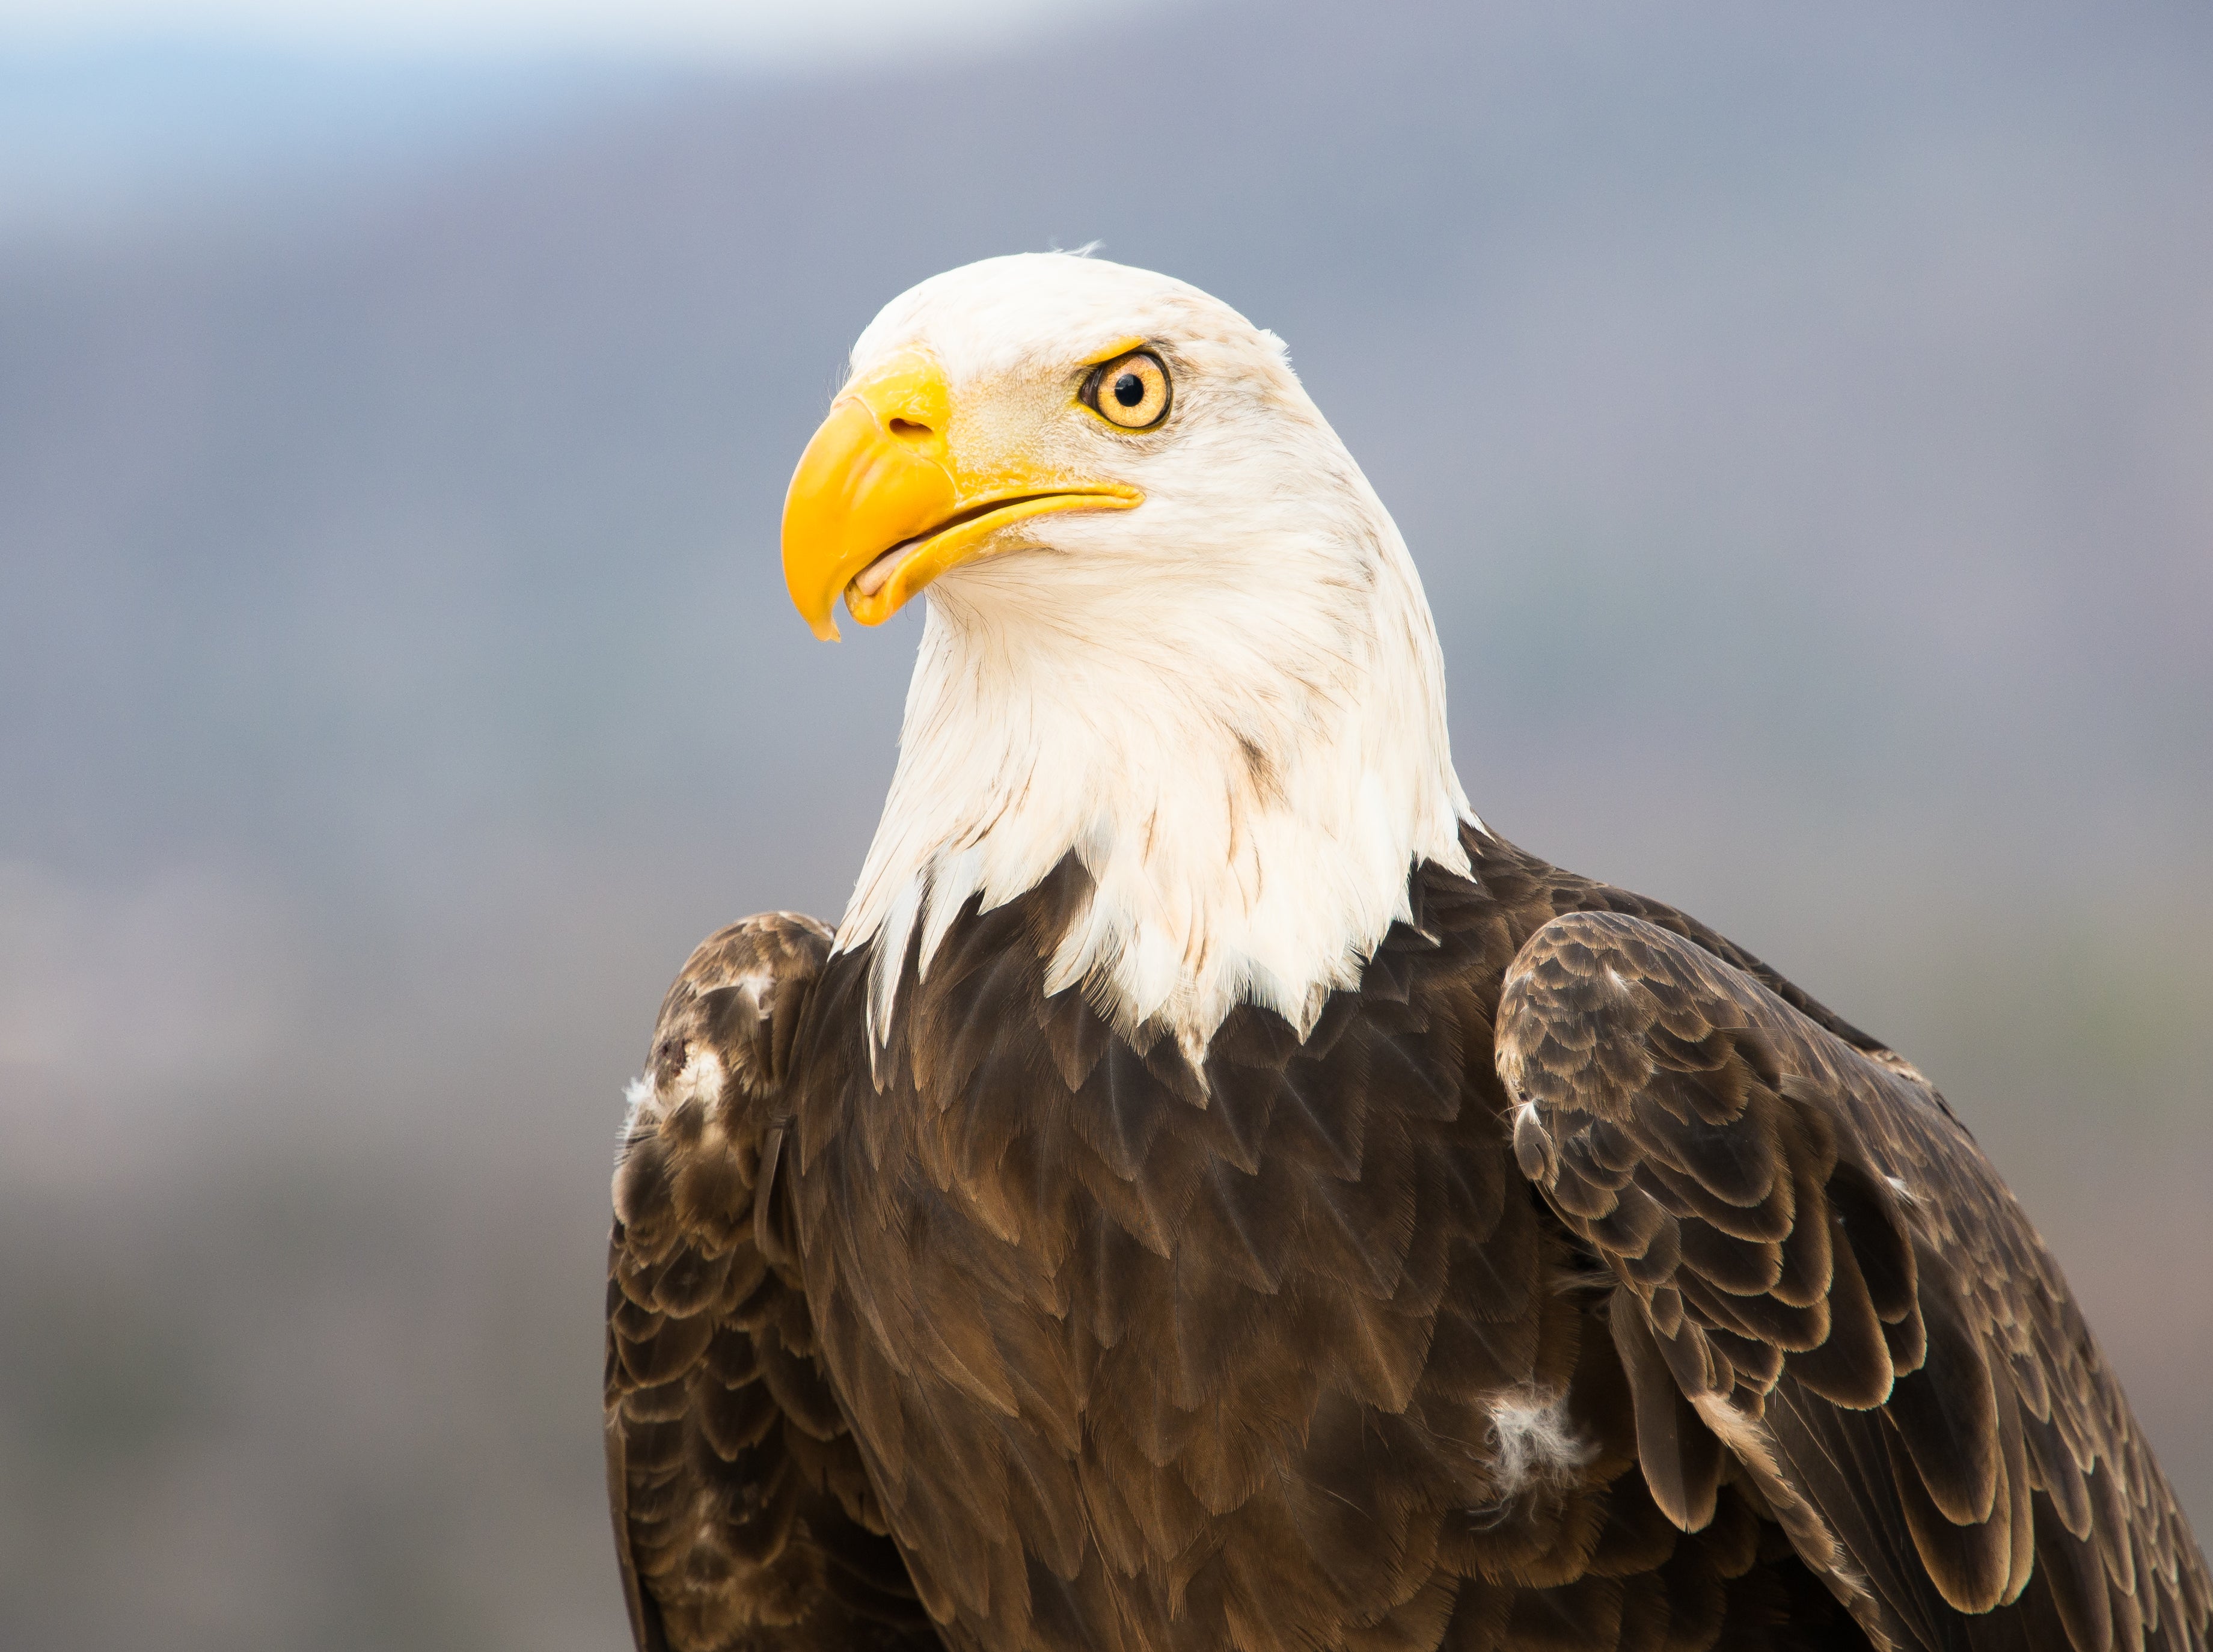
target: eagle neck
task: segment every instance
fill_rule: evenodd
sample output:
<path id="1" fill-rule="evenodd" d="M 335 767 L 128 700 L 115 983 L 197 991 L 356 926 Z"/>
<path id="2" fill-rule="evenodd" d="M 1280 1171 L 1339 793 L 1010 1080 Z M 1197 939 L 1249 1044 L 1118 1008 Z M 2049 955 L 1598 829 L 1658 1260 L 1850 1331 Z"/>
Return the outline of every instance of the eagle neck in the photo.
<path id="1" fill-rule="evenodd" d="M 1258 617 L 1196 602 L 1110 624 L 1085 602 L 1073 611 L 1036 601 L 991 606 L 934 587 L 902 729 L 899 760 L 881 823 L 838 936 L 838 950 L 875 948 L 869 1003 L 872 1050 L 887 1039 L 910 947 L 924 976 L 947 931 L 972 901 L 986 911 L 1027 893 L 1072 854 L 1090 876 L 1090 893 L 1054 945 L 1044 985 L 1048 994 L 1076 985 L 1125 1036 L 1173 1034 L 1195 1060 L 1230 1009 L 1247 1002 L 1279 1012 L 1304 1037 L 1333 989 L 1350 986 L 1393 921 L 1408 917 L 1408 877 L 1424 860 L 1467 871 L 1458 829 L 1472 817 L 1449 758 L 1441 654 L 1417 576 L 1379 503 L 1353 578 L 1316 582 L 1305 604 L 1278 597 Z"/>

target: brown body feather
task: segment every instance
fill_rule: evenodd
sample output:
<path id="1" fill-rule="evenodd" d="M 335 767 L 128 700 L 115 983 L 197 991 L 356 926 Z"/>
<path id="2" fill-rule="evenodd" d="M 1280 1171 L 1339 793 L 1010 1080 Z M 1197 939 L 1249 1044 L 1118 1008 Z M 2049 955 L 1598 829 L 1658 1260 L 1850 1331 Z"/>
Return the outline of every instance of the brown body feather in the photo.
<path id="1" fill-rule="evenodd" d="M 2054 1265 L 1969 1138 L 1910 1066 L 1690 919 L 1470 832 L 1475 880 L 1418 869 L 1412 911 L 1302 1043 L 1267 1011 L 1235 1010 L 1194 1071 L 1171 1038 L 1119 1038 L 1077 991 L 1044 995 L 1046 962 L 1088 891 L 1072 861 L 1023 898 L 954 921 L 925 971 L 908 957 L 887 1045 L 871 1063 L 863 1010 L 870 954 L 830 956 L 820 928 L 786 916 L 748 921 L 703 945 L 670 992 L 619 1173 L 609 1300 L 608 1455 L 619 1546 L 640 1649 L 875 1646 L 1076 1649 L 1344 1648 L 1366 1652 L 1671 1652 L 1869 1645 L 2204 1652 L 2212 1605 L 2202 1559 Z"/>

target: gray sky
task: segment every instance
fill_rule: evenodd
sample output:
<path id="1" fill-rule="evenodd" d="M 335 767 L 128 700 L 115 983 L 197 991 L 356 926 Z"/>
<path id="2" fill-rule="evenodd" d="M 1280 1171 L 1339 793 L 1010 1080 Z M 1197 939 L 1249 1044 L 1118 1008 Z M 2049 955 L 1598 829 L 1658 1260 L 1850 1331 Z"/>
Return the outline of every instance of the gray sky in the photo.
<path id="1" fill-rule="evenodd" d="M 286 188 L 303 196 L 417 175 L 489 147 L 538 142 L 703 78 L 852 73 L 930 61 L 948 65 L 1105 15 L 1101 0 L 0 0 L 0 241 L 82 244 L 230 212 Z M 1128 0 L 1111 9 L 1119 24 L 1178 9 L 1180 0 Z"/>
<path id="2" fill-rule="evenodd" d="M 594 50 L 710 56 L 743 59 L 848 57 L 925 40 L 968 40 L 1099 9 L 1094 0 L 937 0 L 922 6 L 895 0 L 9 0 L 0 5 L 0 48 L 71 46 L 151 39 L 213 40 L 317 50 L 512 52 Z"/>

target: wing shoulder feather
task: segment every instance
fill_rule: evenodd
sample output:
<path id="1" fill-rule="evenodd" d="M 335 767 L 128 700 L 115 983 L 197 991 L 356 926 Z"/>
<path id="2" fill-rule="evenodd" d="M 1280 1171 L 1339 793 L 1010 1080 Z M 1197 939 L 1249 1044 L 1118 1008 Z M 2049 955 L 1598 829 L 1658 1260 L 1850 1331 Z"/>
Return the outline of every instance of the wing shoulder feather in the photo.
<path id="1" fill-rule="evenodd" d="M 829 930 L 808 917 L 773 912 L 719 930 L 696 950 L 663 1000 L 645 1075 L 633 1085 L 613 1182 L 604 1401 L 608 1484 L 619 1562 L 638 1652 L 715 1652 L 765 1644 L 794 1649 L 935 1646 L 815 1350 L 812 1324 L 796 1275 L 778 1266 L 784 1209 L 775 1195 L 781 1112 L 800 1014 L 830 948 Z"/>
<path id="2" fill-rule="evenodd" d="M 2077 1652 L 2205 1648 L 2212 1608 L 2203 1558 L 2058 1267 L 1991 1166 L 1925 1080 L 1881 1048 L 1856 1048 L 1712 950 L 1635 915 L 1581 911 L 1545 923 L 1516 954 L 1501 998 L 1495 1058 L 1513 1107 L 1516 1159 L 1558 1214 L 1610 1266 L 1616 1282 L 1607 1318 L 1631 1386 L 1640 1459 L 1656 1501 L 1686 1530 L 1709 1518 L 1723 1478 L 1750 1481 L 1801 1552 L 1877 1639 L 1894 1646 L 2071 1646 Z"/>

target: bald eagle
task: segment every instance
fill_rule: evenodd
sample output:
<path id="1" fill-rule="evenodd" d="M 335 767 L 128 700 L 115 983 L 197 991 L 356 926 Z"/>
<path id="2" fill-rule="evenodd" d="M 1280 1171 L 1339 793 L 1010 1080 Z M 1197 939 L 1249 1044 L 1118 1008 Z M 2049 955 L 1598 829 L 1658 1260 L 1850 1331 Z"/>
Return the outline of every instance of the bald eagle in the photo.
<path id="1" fill-rule="evenodd" d="M 1764 1648 L 2205 1652 L 2213 1591 L 2188 1526 L 2053 1259 L 1970 1135 L 1913 1065 L 1691 917 L 1525 853 L 1473 813 L 1449 759 L 1440 648 L 1417 571 L 1390 516 L 1267 332 L 1188 284 L 1090 258 L 1041 254 L 987 260 L 922 283 L 876 316 L 788 492 L 783 569 L 798 612 L 826 638 L 837 600 L 869 625 L 929 592 L 896 770 L 879 827 L 839 925 L 774 912 L 710 936 L 668 991 L 614 1176 L 604 1433 L 620 1570 L 638 1649 L 960 1649 L 981 1652 L 1701 1652 Z"/>

